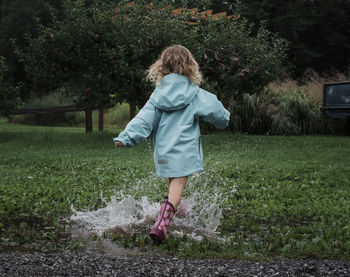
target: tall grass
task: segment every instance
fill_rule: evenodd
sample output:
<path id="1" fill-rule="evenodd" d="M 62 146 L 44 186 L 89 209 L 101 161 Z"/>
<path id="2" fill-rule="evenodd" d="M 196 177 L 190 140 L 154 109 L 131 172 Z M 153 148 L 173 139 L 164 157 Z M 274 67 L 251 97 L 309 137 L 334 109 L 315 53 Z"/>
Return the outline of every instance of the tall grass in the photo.
<path id="1" fill-rule="evenodd" d="M 104 123 L 105 127 L 116 128 L 124 128 L 128 122 L 129 120 L 129 104 L 125 103 L 121 103 L 123 104 L 118 104 L 112 108 L 105 111 L 104 119 Z M 96 110 L 93 114 L 93 125 L 97 127 L 98 121 L 98 113 Z M 137 109 L 136 113 L 139 110 Z"/>
<path id="2" fill-rule="evenodd" d="M 280 91 L 288 91 L 298 89 L 305 94 L 309 96 L 312 101 L 322 101 L 323 97 L 323 84 L 326 83 L 348 81 L 350 80 L 349 76 L 347 76 L 341 73 L 337 72 L 331 75 L 326 76 L 322 76 L 312 71 L 307 71 L 304 75 L 300 82 L 289 78 L 273 82 L 268 85 L 268 88 L 272 91 L 276 93 Z"/>
<path id="3" fill-rule="evenodd" d="M 242 101 L 238 102 L 233 105 L 233 122 L 232 127 L 234 131 L 241 131 L 245 133 L 254 134 L 289 135 L 312 134 L 317 133 L 321 131 L 322 121 L 317 112 L 316 107 L 308 97 L 299 91 L 295 90 L 280 92 L 276 94 L 267 89 L 259 95 L 243 95 Z"/>
<path id="4" fill-rule="evenodd" d="M 325 133 L 343 133 L 346 127 L 343 121 L 335 121 L 324 119 L 321 116 L 319 109 L 322 104 L 323 96 L 323 84 L 329 82 L 336 82 L 345 81 L 348 77 L 338 73 L 331 77 L 322 77 L 310 71 L 304 78 L 303 82 L 299 83 L 295 80 L 289 79 L 271 83 L 264 91 L 258 94 L 251 95 L 247 94 L 243 95 L 242 99 L 233 103 L 232 110 L 233 119 L 230 126 L 231 130 L 252 134 L 294 135 Z"/>

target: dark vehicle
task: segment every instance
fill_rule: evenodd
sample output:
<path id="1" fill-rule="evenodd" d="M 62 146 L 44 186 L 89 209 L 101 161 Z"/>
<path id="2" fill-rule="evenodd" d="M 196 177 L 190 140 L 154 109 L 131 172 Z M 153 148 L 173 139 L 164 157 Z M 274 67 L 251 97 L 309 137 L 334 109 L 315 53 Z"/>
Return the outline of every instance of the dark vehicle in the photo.
<path id="1" fill-rule="evenodd" d="M 346 118 L 346 119 L 350 120 L 350 82 L 343 82 L 339 83 L 330 83 L 324 84 L 323 95 L 323 105 L 321 108 L 322 116 L 326 118 L 337 119 L 342 119 Z"/>

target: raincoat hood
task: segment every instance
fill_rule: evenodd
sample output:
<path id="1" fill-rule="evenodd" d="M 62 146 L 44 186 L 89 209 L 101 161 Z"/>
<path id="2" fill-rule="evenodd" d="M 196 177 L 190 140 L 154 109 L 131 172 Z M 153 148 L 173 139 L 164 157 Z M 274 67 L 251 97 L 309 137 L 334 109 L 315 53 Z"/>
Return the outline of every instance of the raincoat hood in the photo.
<path id="1" fill-rule="evenodd" d="M 188 80 L 188 78 L 182 75 L 174 73 L 166 75 L 162 78 L 160 87 L 156 87 L 150 98 L 150 102 L 156 107 L 161 110 L 170 111 L 177 110 L 187 106 L 193 99 L 199 91 L 199 87 Z"/>

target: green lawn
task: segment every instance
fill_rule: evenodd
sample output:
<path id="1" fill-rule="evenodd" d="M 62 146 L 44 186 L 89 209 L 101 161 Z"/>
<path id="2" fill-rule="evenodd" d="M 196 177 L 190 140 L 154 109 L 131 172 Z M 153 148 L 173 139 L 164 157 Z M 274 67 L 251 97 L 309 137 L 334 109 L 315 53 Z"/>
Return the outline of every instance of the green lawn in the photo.
<path id="1" fill-rule="evenodd" d="M 221 133 L 202 137 L 206 171 L 198 176 L 192 177 L 185 192 L 185 198 L 196 192 L 202 192 L 208 204 L 216 194 L 223 214 L 219 225 L 220 239 L 205 239 L 200 242 L 192 241 L 185 236 L 171 238 L 162 246 L 153 246 L 145 234 L 129 237 L 119 234 L 114 235 L 114 240 L 128 247 L 138 246 L 145 250 L 157 248 L 178 255 L 257 258 L 284 257 L 350 258 L 350 137 L 316 136 L 284 137 L 234 135 Z M 71 215 L 71 205 L 80 210 L 95 210 L 104 206 L 101 195 L 107 199 L 120 193 L 138 198 L 146 196 L 153 201 L 160 201 L 166 190 L 166 180 L 156 177 L 154 172 L 152 142 L 148 140 L 137 147 L 117 149 L 113 145 L 112 139 L 119 130 L 106 130 L 103 134 L 95 133 L 87 136 L 82 128 L 33 127 L 0 122 L 0 242 L 5 243 L 12 241 L 56 247 L 71 247 L 63 221 Z"/>

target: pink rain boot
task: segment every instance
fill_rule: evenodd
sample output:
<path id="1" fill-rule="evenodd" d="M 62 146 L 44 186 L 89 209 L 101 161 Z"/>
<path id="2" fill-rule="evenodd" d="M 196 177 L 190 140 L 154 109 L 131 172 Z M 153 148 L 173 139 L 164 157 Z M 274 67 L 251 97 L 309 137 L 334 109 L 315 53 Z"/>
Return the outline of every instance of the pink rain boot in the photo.
<path id="1" fill-rule="evenodd" d="M 165 200 L 164 200 L 160 209 L 160 213 L 157 220 L 150 233 L 150 237 L 154 242 L 159 243 L 166 239 L 167 233 L 166 229 L 170 223 L 175 213 L 175 211 L 174 207 L 171 202 L 168 201 L 168 197 L 165 197 Z"/>

